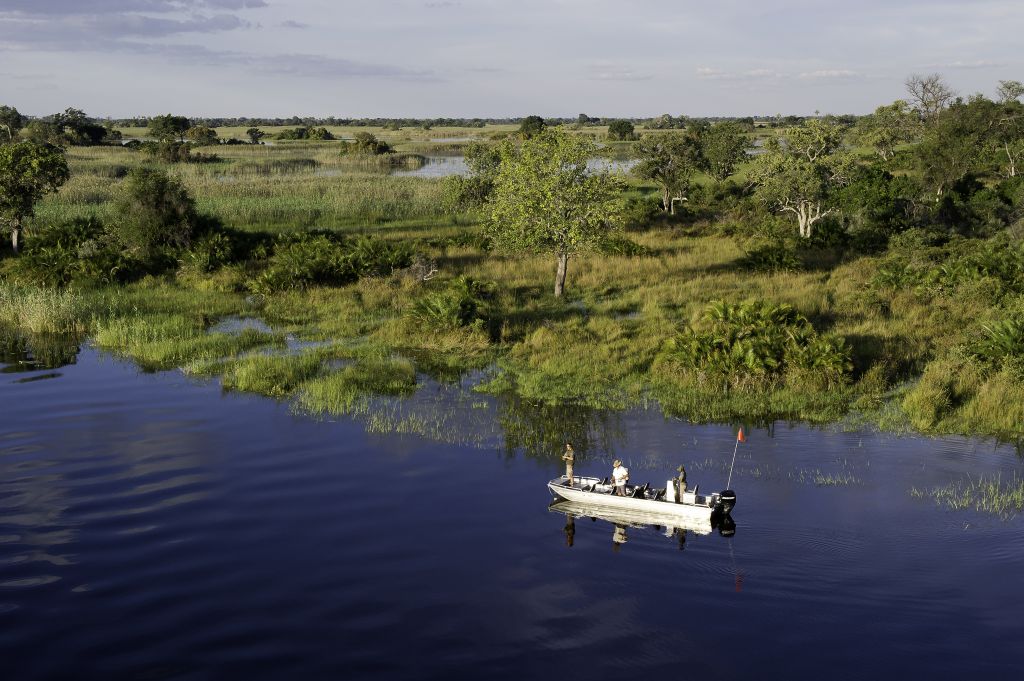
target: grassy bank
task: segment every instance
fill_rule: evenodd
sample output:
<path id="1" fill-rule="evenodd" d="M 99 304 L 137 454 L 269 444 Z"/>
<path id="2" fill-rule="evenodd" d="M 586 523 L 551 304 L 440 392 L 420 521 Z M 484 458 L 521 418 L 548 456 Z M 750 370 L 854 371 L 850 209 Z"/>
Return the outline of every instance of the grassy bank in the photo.
<path id="1" fill-rule="evenodd" d="M 750 254 L 759 241 L 739 238 L 729 217 L 713 223 L 694 212 L 673 220 L 659 218 L 625 235 L 631 254 L 596 253 L 570 261 L 567 296 L 557 300 L 551 293 L 556 262 L 549 256 L 506 256 L 486 250 L 477 215 L 450 212 L 440 180 L 386 175 L 345 160 L 331 143 L 294 142 L 263 146 L 221 146 L 219 162 L 163 166 L 184 183 L 200 209 L 239 231 L 273 238 L 320 229 L 345 235 L 368 233 L 416 252 L 415 262 L 389 273 L 369 270 L 345 285 L 255 288 L 268 255 L 203 269 L 183 257 L 177 268 L 120 285 L 43 290 L 18 280 L 11 255 L 0 263 L 0 325 L 18 334 L 67 333 L 93 337 L 98 346 L 152 369 L 183 367 L 195 375 L 220 376 L 225 388 L 291 399 L 313 413 L 350 413 L 364 408 L 375 394 L 401 398 L 414 392 L 424 374 L 444 383 L 481 370 L 474 389 L 531 404 L 613 411 L 646 404 L 697 421 L 786 419 L 859 424 L 934 433 L 973 433 L 1017 440 L 1024 422 L 1024 374 L 1014 353 L 987 356 L 977 350 L 992 324 L 1024 312 L 1022 293 L 988 267 L 950 276 L 962 260 L 979 257 L 969 244 L 932 253 L 912 239 L 879 255 L 846 256 L 839 261 L 794 268 L 750 268 Z M 713 302 L 759 301 L 792 307 L 820 337 L 843 339 L 852 364 L 839 381 L 817 382 L 813 362 L 754 371 L 741 380 L 719 381 L 709 369 L 680 361 L 679 341 L 701 330 L 702 316 Z M 40 204 L 32 229 L 87 215 L 113 221 L 112 202 L 125 168 L 144 162 L 138 152 L 117 148 L 71 148 L 72 181 Z M 210 332 L 217 319 L 238 315 L 262 318 L 274 331 Z M 642 200 L 655 189 L 633 181 L 630 194 Z M 423 133 L 408 133 L 410 146 L 429 144 Z M 288 333 L 301 345 L 286 346 Z"/>

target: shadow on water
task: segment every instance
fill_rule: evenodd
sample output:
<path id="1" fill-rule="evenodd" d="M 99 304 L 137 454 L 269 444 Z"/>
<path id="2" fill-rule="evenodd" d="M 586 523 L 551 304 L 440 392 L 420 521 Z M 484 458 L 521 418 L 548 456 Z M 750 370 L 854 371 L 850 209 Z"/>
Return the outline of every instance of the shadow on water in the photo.
<path id="1" fill-rule="evenodd" d="M 625 431 L 621 413 L 597 409 L 580 405 L 556 405 L 532 402 L 514 395 L 502 395 L 497 402 L 497 418 L 504 436 L 504 448 L 508 456 L 514 456 L 516 452 L 522 452 L 526 457 L 560 460 L 565 443 L 571 442 L 575 450 L 578 463 L 586 461 L 589 454 L 609 453 L 625 441 Z"/>
<path id="2" fill-rule="evenodd" d="M 24 334 L 0 328 L 0 373 L 18 373 L 57 369 L 75 363 L 80 349 L 81 339 L 75 335 L 61 334 Z M 54 376 L 54 375 L 35 377 L 37 379 Z"/>

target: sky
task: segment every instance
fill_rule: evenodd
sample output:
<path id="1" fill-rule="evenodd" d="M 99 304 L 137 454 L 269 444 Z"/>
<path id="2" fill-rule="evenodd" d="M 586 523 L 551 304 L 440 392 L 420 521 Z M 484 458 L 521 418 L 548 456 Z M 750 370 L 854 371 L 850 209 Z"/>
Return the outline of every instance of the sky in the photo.
<path id="1" fill-rule="evenodd" d="M 959 94 L 993 93 L 1000 79 L 1024 80 L 1024 56 L 1018 45 L 1024 32 L 1024 0 L 764 0 L 757 2 L 730 0 L 291 0 L 0 0 L 0 101 L 30 115 L 46 115 L 74 106 L 97 118 L 169 113 L 191 116 L 483 117 L 560 116 L 648 117 L 658 115 L 720 116 L 866 112 L 905 95 L 903 83 L 909 74 L 940 72 Z"/>

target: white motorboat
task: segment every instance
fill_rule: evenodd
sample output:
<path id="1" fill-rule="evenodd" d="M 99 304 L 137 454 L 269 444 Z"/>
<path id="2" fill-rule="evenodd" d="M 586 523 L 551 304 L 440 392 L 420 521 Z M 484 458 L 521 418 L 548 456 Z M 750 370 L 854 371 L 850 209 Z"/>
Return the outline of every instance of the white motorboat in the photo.
<path id="1" fill-rule="evenodd" d="M 594 510 L 639 513 L 646 517 L 645 524 L 656 524 L 680 526 L 682 520 L 705 521 L 710 525 L 712 516 L 729 515 L 736 502 L 736 495 L 731 489 L 703 495 L 696 486 L 693 490 L 683 490 L 681 495 L 677 494 L 675 481 L 667 480 L 665 488 L 651 488 L 649 484 L 641 485 L 627 485 L 625 497 L 614 494 L 614 486 L 608 479 L 574 476 L 572 487 L 565 475 L 548 482 L 548 489 L 557 497 Z"/>

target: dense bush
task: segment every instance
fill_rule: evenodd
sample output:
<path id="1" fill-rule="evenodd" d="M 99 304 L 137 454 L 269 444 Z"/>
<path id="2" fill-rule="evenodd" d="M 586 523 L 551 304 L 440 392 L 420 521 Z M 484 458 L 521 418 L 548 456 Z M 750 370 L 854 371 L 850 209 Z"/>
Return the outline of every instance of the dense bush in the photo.
<path id="1" fill-rule="evenodd" d="M 136 168 L 131 171 L 120 187 L 114 205 L 115 220 L 110 227 L 111 236 L 127 251 L 135 257 L 147 257 L 160 247 L 183 248 L 189 245 L 199 220 L 193 200 L 179 181 L 158 170 L 147 168 Z"/>
<path id="2" fill-rule="evenodd" d="M 957 239 L 944 243 L 935 234 L 919 230 L 910 230 L 903 239 L 895 240 L 886 257 L 880 264 L 872 282 L 874 289 L 913 289 L 919 293 L 942 294 L 963 284 L 989 278 L 995 285 L 995 294 L 997 298 L 1008 293 L 1024 293 L 1024 246 L 1005 233 L 987 240 Z"/>
<path id="3" fill-rule="evenodd" d="M 808 320 L 788 305 L 775 305 L 765 302 L 733 304 L 717 301 L 706 308 L 697 324 L 688 326 L 677 338 L 670 340 L 663 351 L 661 361 L 673 363 L 684 372 L 694 374 L 710 387 L 723 389 L 765 386 L 783 379 L 789 383 L 826 389 L 845 384 L 852 370 L 850 350 L 841 337 L 818 334 Z"/>
<path id="4" fill-rule="evenodd" d="M 21 256 L 8 264 L 8 271 L 11 277 L 19 282 L 56 287 L 72 284 L 81 285 L 105 284 L 126 281 L 146 270 L 146 264 L 125 254 L 109 236 L 101 223 L 93 218 L 82 218 L 53 226 L 33 234 Z"/>
<path id="5" fill-rule="evenodd" d="M 201 163 L 216 162 L 220 160 L 218 156 L 214 154 L 192 153 L 193 143 L 187 142 L 168 140 L 158 142 L 150 141 L 132 141 L 125 145 L 130 148 L 140 150 L 165 163 Z"/>
<path id="6" fill-rule="evenodd" d="M 412 250 L 407 244 L 394 244 L 365 237 L 347 239 L 330 234 L 319 233 L 297 236 L 281 237 L 274 246 L 265 270 L 249 283 L 249 289 L 259 293 L 267 293 L 289 289 L 299 289 L 314 285 L 341 285 L 352 282 L 363 276 L 382 275 L 408 266 L 412 259 Z"/>
<path id="7" fill-rule="evenodd" d="M 313 140 L 326 141 L 335 139 L 334 135 L 324 127 L 304 126 L 285 130 L 277 134 L 277 139 L 284 140 Z"/>
<path id="8" fill-rule="evenodd" d="M 350 153 L 370 155 L 381 155 L 393 152 L 393 148 L 386 142 L 379 139 L 371 133 L 365 132 L 359 132 L 355 134 L 352 142 L 343 142 L 341 146 L 341 154 L 345 155 Z"/>
<path id="9" fill-rule="evenodd" d="M 416 300 L 410 308 L 407 314 L 410 319 L 426 328 L 438 331 L 448 331 L 466 327 L 477 329 L 483 328 L 489 318 L 488 307 L 495 294 L 496 286 L 491 282 L 482 282 L 463 275 L 439 288 L 435 288 Z"/>

